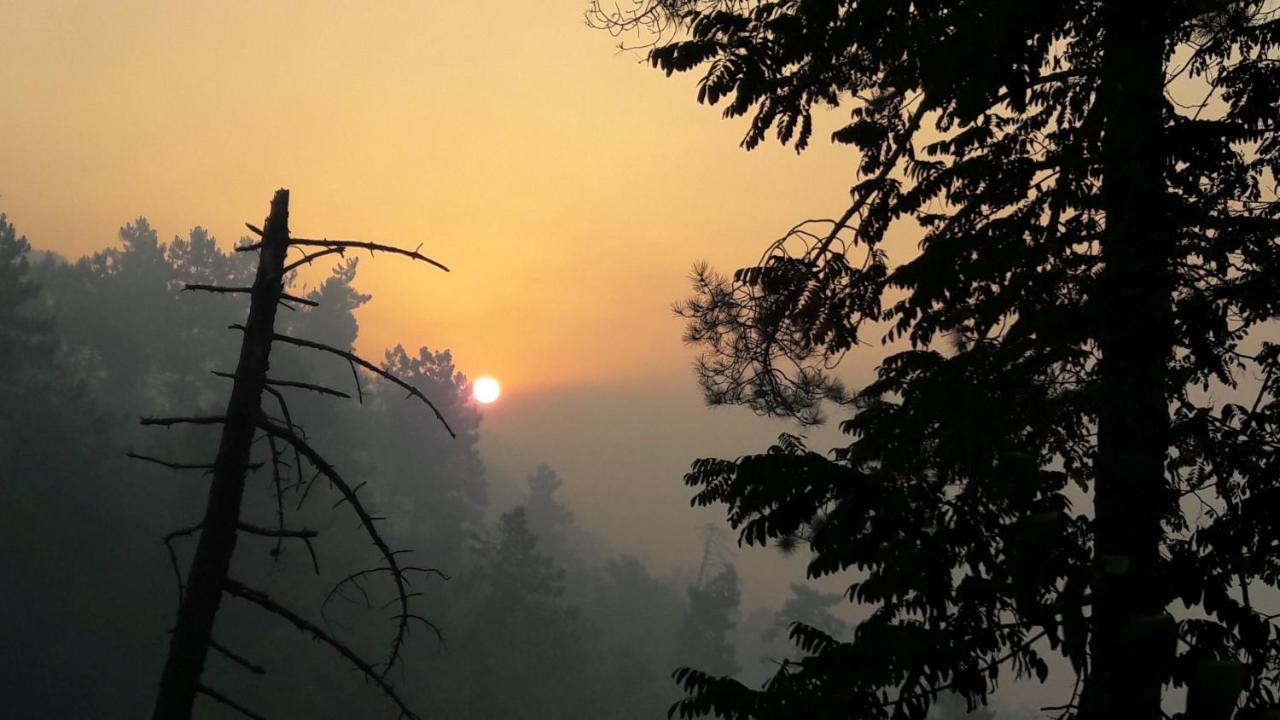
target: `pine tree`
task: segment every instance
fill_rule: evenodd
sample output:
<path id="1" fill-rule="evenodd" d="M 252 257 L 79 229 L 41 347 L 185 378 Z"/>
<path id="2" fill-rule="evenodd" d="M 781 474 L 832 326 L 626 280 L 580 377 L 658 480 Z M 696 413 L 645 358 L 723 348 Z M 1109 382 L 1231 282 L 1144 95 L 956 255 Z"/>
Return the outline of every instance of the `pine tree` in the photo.
<path id="1" fill-rule="evenodd" d="M 723 503 L 745 543 L 805 542 L 813 552 L 811 575 L 862 570 L 849 595 L 873 610 L 849 642 L 802 632 L 807 659 L 783 668 L 763 693 L 708 674 L 688 673 L 683 716 L 714 712 L 724 717 L 924 717 L 940 689 L 983 702 L 1001 673 L 1046 676 L 1045 653 L 1062 654 L 1082 681 L 1065 714 L 1085 718 L 1160 718 L 1163 688 L 1188 687 L 1192 714 L 1226 718 L 1237 705 L 1257 713 L 1278 703 L 1276 627 L 1250 588 L 1275 585 L 1280 528 L 1263 518 L 1280 487 L 1275 471 L 1280 347 L 1265 340 L 1280 309 L 1279 176 L 1280 24 L 1274 4 L 1260 0 L 1017 2 L 1010 0 L 653 0 L 628 13 L 593 5 L 592 21 L 616 32 L 648 32 L 650 62 L 667 73 L 699 70 L 698 100 L 750 119 L 743 145 L 751 149 L 770 134 L 803 150 L 814 134 L 814 107 L 847 106 L 853 121 L 831 135 L 861 153 L 850 205 L 837 219 L 800 223 L 767 248 L 760 263 L 724 277 L 700 266 L 693 299 L 682 305 L 691 340 L 706 349 L 698 370 L 709 399 L 816 423 L 824 399 L 846 404 L 848 444 L 827 458 L 789 435 L 761 456 L 696 462 L 688 478 L 699 504 Z M 869 386 L 849 393 L 828 373 L 832 363 L 872 338 L 891 350 Z M 923 230 L 918 255 L 890 259 L 885 240 L 911 219 Z M 1178 599 L 1204 617 L 1173 617 Z M 1209 511 L 1186 512 L 1193 499 Z"/>

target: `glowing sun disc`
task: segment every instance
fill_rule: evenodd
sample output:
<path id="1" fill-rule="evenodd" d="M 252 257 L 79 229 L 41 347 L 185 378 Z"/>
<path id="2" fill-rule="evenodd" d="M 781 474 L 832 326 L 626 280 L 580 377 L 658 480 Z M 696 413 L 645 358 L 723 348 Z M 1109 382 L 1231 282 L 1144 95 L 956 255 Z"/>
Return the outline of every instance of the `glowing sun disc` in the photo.
<path id="1" fill-rule="evenodd" d="M 473 386 L 473 395 L 476 400 L 483 404 L 490 404 L 497 400 L 501 393 L 501 389 L 497 380 L 487 375 L 476 380 Z"/>

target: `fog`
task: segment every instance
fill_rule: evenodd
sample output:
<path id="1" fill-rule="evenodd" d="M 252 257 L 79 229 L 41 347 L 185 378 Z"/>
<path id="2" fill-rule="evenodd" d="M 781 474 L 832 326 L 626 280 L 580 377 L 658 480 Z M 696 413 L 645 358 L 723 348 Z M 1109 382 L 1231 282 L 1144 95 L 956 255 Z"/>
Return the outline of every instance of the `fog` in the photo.
<path id="1" fill-rule="evenodd" d="M 661 717 L 679 694 L 669 674 L 688 664 L 762 681 L 773 664 L 794 651 L 784 637 L 790 619 L 843 629 L 849 619 L 839 581 L 805 586 L 804 558 L 770 549 L 739 547 L 718 509 L 692 509 L 681 477 L 694 457 L 751 453 L 791 426 L 735 410 L 705 408 L 692 378 L 514 391 L 487 407 L 471 399 L 469 370 L 456 364 L 443 338 L 430 348 L 388 348 L 378 364 L 424 391 L 459 435 L 451 440 L 429 410 L 383 379 L 336 359 L 281 345 L 272 351 L 271 376 L 333 388 L 349 399 L 285 388 L 291 419 L 362 494 L 393 546 L 412 551 L 413 563 L 441 571 L 418 580 L 419 611 L 438 631 L 415 627 L 394 677 L 407 701 L 426 717 Z M 237 253 L 199 227 L 165 242 L 143 217 L 126 224 L 102 250 L 72 262 L 26 239 L 6 216 L 0 231 L 0 292 L 5 296 L 3 482 L 5 615 L 16 619 L 4 645 L 4 694 L 14 718 L 138 717 L 150 706 L 179 595 L 176 571 L 185 574 L 196 539 L 188 530 L 201 518 L 218 429 L 203 425 L 142 426 L 138 419 L 220 413 L 231 382 L 219 376 L 234 364 L 247 296 L 183 291 L 185 284 L 245 285 L 257 253 Z M 333 488 L 299 470 L 287 453 L 280 471 L 285 525 L 317 530 L 312 550 L 293 540 L 242 536 L 231 573 L 319 620 L 353 649 L 378 657 L 395 632 L 384 608 L 389 587 L 374 580 L 342 588 L 341 579 L 374 563 L 361 532 Z M 248 664 L 211 654 L 206 681 L 268 717 L 380 717 L 387 701 L 321 645 L 226 599 L 214 635 Z M 337 259 L 324 280 L 305 285 L 292 274 L 286 292 L 308 301 L 278 312 L 281 331 L 348 350 L 360 344 L 363 266 L 393 257 Z M 270 526 L 278 513 L 267 445 L 258 440 L 242 515 L 248 523 Z M 197 715 L 220 718 L 227 707 L 204 702 Z M 812 432 L 816 444 L 834 439 L 831 427 Z"/>

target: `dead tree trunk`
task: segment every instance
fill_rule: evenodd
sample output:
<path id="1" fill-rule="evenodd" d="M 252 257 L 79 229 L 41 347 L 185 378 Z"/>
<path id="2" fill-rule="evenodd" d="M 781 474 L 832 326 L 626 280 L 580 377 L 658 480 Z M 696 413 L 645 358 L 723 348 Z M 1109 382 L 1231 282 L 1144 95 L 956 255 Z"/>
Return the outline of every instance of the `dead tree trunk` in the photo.
<path id="1" fill-rule="evenodd" d="M 261 401 L 269 364 L 276 315 L 283 290 L 284 266 L 288 246 L 289 190 L 277 190 L 263 230 L 259 264 L 251 294 L 251 302 L 222 431 L 204 518 L 172 637 L 153 713 L 154 720 L 172 720 L 190 717 L 208 651 L 213 626 L 228 577 L 230 562 L 235 548 L 246 476 L 250 464 L 251 446 L 259 425 Z"/>
<path id="2" fill-rule="evenodd" d="M 430 407 L 452 437 L 454 433 L 441 413 L 421 391 L 380 367 L 344 349 L 275 332 L 276 312 L 281 304 L 317 305 L 315 301 L 284 294 L 286 274 L 324 255 L 342 255 L 349 250 L 393 253 L 449 270 L 445 266 L 414 251 L 364 241 L 292 238 L 289 231 L 289 191 L 282 189 L 275 194 L 264 229 L 249 226 L 262 240 L 236 249 L 259 252 L 259 264 L 252 288 L 192 284 L 184 289 L 222 294 L 251 294 L 247 323 L 231 327 L 244 333 L 235 373 L 214 372 L 234 382 L 224 415 L 143 419 L 145 425 L 169 426 L 179 424 L 221 426 L 222 435 L 213 465 L 177 462 L 133 454 L 136 459 L 157 463 L 173 469 L 209 469 L 213 477 L 203 521 L 164 538 L 178 579 L 179 610 L 153 713 L 154 720 L 187 720 L 199 693 L 250 717 L 260 717 L 224 694 L 202 684 L 203 669 L 210 649 L 259 675 L 264 669 L 214 641 L 212 631 L 223 594 L 228 594 L 284 621 L 333 649 L 396 704 L 401 717 L 415 718 L 387 677 L 399 660 L 410 622 L 416 620 L 438 634 L 436 626 L 411 610 L 410 572 L 445 577 L 437 569 L 403 565 L 375 527 L 380 518 L 367 511 L 359 496 L 360 485 L 352 486 L 309 442 L 290 414 L 282 387 L 349 399 L 349 394 L 311 383 L 268 377 L 270 353 L 275 342 L 334 355 L 351 366 L 359 393 L 358 366 L 398 386 Z M 282 471 L 291 452 L 302 504 L 315 481 L 321 477 L 342 496 L 339 505 L 352 512 L 379 555 L 381 565 L 348 574 L 330 592 L 325 604 L 352 584 L 367 598 L 365 583 L 375 577 L 389 578 L 394 594 L 396 630 L 385 662 L 369 663 L 324 628 L 280 604 L 265 593 L 236 580 L 230 569 L 239 533 L 274 539 L 299 538 L 311 551 L 312 530 L 286 528 L 282 494 Z M 276 486 L 277 528 L 263 528 L 241 520 L 245 483 L 250 472 L 267 465 Z M 172 541 L 199 533 L 199 539 L 185 584 Z M 260 432 L 270 449 L 269 462 L 252 462 L 253 441 Z M 263 393 L 269 393 L 280 408 L 280 421 L 262 410 Z M 289 250 L 298 249 L 303 257 L 286 263 Z M 310 481 L 303 481 L 305 462 L 313 472 Z M 313 551 L 312 564 L 320 571 Z"/>

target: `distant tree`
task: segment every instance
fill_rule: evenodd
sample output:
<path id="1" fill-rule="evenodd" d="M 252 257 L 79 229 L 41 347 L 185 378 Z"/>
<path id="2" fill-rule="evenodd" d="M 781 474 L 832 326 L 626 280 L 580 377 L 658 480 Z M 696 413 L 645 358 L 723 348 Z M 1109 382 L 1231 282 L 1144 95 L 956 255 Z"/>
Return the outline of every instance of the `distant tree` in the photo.
<path id="1" fill-rule="evenodd" d="M 463 562 L 469 540 L 481 528 L 487 499 L 484 467 L 476 446 L 482 414 L 470 398 L 468 379 L 455 368 L 453 356 L 448 350 L 434 352 L 422 346 L 414 356 L 398 345 L 385 353 L 382 369 L 422 390 L 449 419 L 457 438 L 437 437 L 404 430 L 422 423 L 421 413 L 403 401 L 403 392 L 396 385 L 376 378 L 365 391 L 373 394 L 365 403 L 373 410 L 373 417 L 359 417 L 343 441 L 351 445 L 350 457 L 368 468 L 367 476 L 376 482 L 387 507 L 394 508 L 391 531 L 408 545 L 417 548 L 437 563 L 453 567 Z"/>
<path id="2" fill-rule="evenodd" d="M 40 288 L 31 276 L 29 259 L 30 245 L 25 236 L 19 236 L 5 214 L 0 214 L 0 376 L 15 379 L 2 387 L 11 390 L 21 387 L 18 376 L 46 366 L 51 361 L 57 345 L 52 338 L 52 324 L 50 318 L 41 316 L 39 304 Z"/>
<path id="3" fill-rule="evenodd" d="M 705 672 L 720 675 L 733 675 L 740 669 L 736 662 L 736 650 L 729 636 L 736 624 L 741 595 L 736 569 L 730 564 L 724 564 L 718 572 L 688 589 L 688 608 L 677 639 L 676 660 L 680 665 L 701 669 Z"/>
<path id="4" fill-rule="evenodd" d="M 847 624 L 830 613 L 831 608 L 842 602 L 843 598 L 840 594 L 821 593 L 804 584 L 791 584 L 792 594 L 777 614 L 774 626 L 766 632 L 766 639 L 788 634 L 795 624 L 818 630 L 834 638 L 841 638 L 847 633 Z"/>
<path id="5" fill-rule="evenodd" d="M 530 531 L 524 507 L 518 507 L 500 516 L 494 535 L 480 539 L 475 546 L 475 564 L 462 585 L 467 605 L 460 607 L 468 621 L 450 645 L 448 663 L 458 674 L 444 691 L 451 697 L 440 713 L 449 717 L 482 719 L 503 717 L 546 718 L 573 717 L 582 712 L 583 682 L 588 672 L 584 628 L 578 609 L 564 600 L 564 570 L 538 548 L 538 538 Z"/>
<path id="6" fill-rule="evenodd" d="M 547 465 L 541 463 L 526 479 L 528 492 L 524 505 L 530 528 L 540 539 L 550 553 L 564 553 L 567 539 L 567 532 L 573 528 L 573 512 L 567 508 L 556 494 L 563 482 L 559 475 Z"/>
<path id="7" fill-rule="evenodd" d="M 724 503 L 744 542 L 807 542 L 815 577 L 858 568 L 849 596 L 873 611 L 848 641 L 815 630 L 800 639 L 810 658 L 783 667 L 765 691 L 752 691 L 714 674 L 687 674 L 685 716 L 922 718 L 942 688 L 982 702 L 1003 672 L 1046 677 L 1048 651 L 1063 655 L 1081 682 L 1063 714 L 1083 718 L 1159 719 L 1164 688 L 1189 687 L 1189 715 L 1227 718 L 1236 707 L 1256 715 L 1280 703 L 1276 618 L 1257 590 L 1278 585 L 1280 526 L 1267 519 L 1280 489 L 1275 438 L 1280 432 L 1280 347 L 1266 340 L 1280 309 L 1280 201 L 1280 18 L 1268 0 L 1017 2 L 1007 0 L 644 0 L 628 5 L 593 3 L 593 21 L 617 33 L 640 32 L 653 65 L 668 73 L 699 70 L 698 100 L 749 118 L 743 145 L 751 149 L 770 135 L 802 150 L 814 134 L 814 106 L 847 106 L 853 121 L 831 135 L 861 152 L 850 205 L 837 219 L 799 223 L 766 249 L 760 262 L 724 277 L 700 266 L 692 299 L 682 306 L 692 340 L 706 349 L 699 370 L 708 399 L 816 423 L 824 399 L 847 403 L 849 444 L 828 458 L 788 435 L 764 455 L 697 462 L 688 478 L 701 505 Z M 890 350 L 873 383 L 850 395 L 829 370 L 873 332 Z M 904 217 L 918 222 L 919 253 L 891 264 L 885 239 Z M 1091 510 L 1072 512 L 1071 482 L 1079 484 Z M 1169 611 L 1178 599 L 1196 612 L 1179 620 Z"/>

